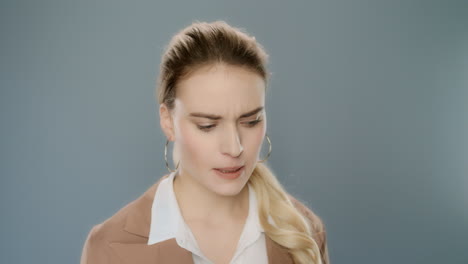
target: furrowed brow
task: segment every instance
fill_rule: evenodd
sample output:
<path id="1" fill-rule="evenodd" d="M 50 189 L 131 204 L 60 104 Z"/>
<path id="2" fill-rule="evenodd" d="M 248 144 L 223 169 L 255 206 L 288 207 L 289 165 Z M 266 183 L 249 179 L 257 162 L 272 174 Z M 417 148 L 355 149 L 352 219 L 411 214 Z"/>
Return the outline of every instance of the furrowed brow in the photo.
<path id="1" fill-rule="evenodd" d="M 222 117 L 218 115 L 209 114 L 205 113 L 196 112 L 194 113 L 190 113 L 190 116 L 196 117 L 200 117 L 209 119 L 214 120 L 218 120 L 222 119 Z M 263 110 L 265 108 L 262 106 L 243 114 L 239 116 L 239 119 L 252 116 Z"/>

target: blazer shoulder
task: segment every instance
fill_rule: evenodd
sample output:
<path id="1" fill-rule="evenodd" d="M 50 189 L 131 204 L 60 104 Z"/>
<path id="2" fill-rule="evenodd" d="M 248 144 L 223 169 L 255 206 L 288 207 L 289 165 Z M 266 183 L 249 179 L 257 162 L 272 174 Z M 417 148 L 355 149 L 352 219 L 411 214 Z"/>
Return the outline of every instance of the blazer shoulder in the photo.
<path id="1" fill-rule="evenodd" d="M 169 175 L 164 175 L 154 184 L 136 199 L 128 203 L 111 216 L 102 222 L 92 227 L 88 234 L 83 247 L 81 259 L 81 264 L 97 264 L 120 263 L 118 259 L 115 259 L 115 254 L 109 244 L 113 242 L 132 243 L 146 243 L 149 230 L 150 213 L 152 200 L 158 185 L 158 183 Z"/>
<path id="2" fill-rule="evenodd" d="M 296 198 L 290 194 L 288 194 L 288 197 L 297 210 L 298 209 L 304 217 L 306 217 L 309 222 L 311 229 L 312 232 L 321 232 L 325 231 L 325 226 L 323 220 L 314 212 L 306 205 L 306 203 Z"/>
<path id="3" fill-rule="evenodd" d="M 150 212 L 144 212 L 149 210 L 148 205 L 149 204 L 147 192 L 138 198 L 125 205 L 110 217 L 98 224 L 93 226 L 89 232 L 83 247 L 81 259 L 81 264 L 96 264 L 119 263 L 119 261 L 112 259 L 116 256 L 109 245 L 112 242 L 137 243 L 145 242 L 145 238 L 141 236 L 126 231 L 127 217 L 131 215 L 133 219 L 140 219 L 146 223 L 146 215 Z"/>
<path id="4" fill-rule="evenodd" d="M 88 235 L 84 244 L 82 251 L 80 264 L 88 264 L 101 263 L 105 264 L 110 263 L 109 256 L 110 258 L 109 250 L 110 250 L 107 246 L 107 242 L 103 239 L 105 238 L 100 231 L 102 228 L 102 223 L 97 225 L 93 226 Z"/>
<path id="5" fill-rule="evenodd" d="M 307 206 L 306 207 L 305 203 L 294 197 L 290 194 L 288 194 L 288 197 L 292 203 L 308 221 L 312 234 L 312 236 L 316 242 L 319 248 L 321 255 L 323 264 L 330 264 L 327 242 L 327 237 L 325 225 L 322 219 Z"/>
<path id="6" fill-rule="evenodd" d="M 135 202 L 134 200 L 119 210 L 113 215 L 104 221 L 92 227 L 88 234 L 83 247 L 82 252 L 81 260 L 80 264 L 98 264 L 119 263 L 118 260 L 113 259 L 114 254 L 109 246 L 109 243 L 117 240 L 122 240 L 122 238 L 128 236 L 124 230 L 126 216 Z"/>

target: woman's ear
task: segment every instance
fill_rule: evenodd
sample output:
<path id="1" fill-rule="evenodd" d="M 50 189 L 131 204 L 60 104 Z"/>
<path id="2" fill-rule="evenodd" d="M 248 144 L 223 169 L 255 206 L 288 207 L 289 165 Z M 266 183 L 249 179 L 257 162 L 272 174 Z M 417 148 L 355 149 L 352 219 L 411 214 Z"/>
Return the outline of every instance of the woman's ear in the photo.
<path id="1" fill-rule="evenodd" d="M 159 108 L 160 122 L 161 127 L 164 133 L 169 141 L 174 141 L 175 136 L 174 135 L 174 128 L 173 119 L 170 111 L 164 103 L 162 104 L 161 104 Z"/>

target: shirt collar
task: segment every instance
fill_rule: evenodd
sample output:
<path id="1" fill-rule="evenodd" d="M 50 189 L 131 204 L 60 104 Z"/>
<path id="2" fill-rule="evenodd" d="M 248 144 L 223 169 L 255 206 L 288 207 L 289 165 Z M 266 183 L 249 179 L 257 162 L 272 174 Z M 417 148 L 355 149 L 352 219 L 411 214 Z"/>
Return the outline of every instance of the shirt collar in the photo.
<path id="1" fill-rule="evenodd" d="M 155 193 L 151 211 L 151 220 L 148 245 L 151 245 L 172 238 L 180 238 L 187 235 L 192 236 L 191 232 L 185 233 L 189 229 L 183 220 L 174 192 L 173 185 L 173 181 L 178 171 L 174 171 L 167 178 L 161 181 Z M 253 187 L 248 182 L 249 198 L 249 211 L 244 230 L 248 231 L 246 235 L 244 231 L 242 236 L 252 236 L 252 240 L 264 231 L 259 221 L 256 195 Z M 273 223 L 271 217 L 269 217 L 270 223 Z"/>

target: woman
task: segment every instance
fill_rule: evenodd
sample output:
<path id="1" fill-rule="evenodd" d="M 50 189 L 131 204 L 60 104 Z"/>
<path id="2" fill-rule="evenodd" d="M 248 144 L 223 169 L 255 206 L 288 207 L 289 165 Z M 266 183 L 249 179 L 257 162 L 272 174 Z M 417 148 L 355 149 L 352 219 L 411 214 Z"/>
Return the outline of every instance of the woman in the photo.
<path id="1" fill-rule="evenodd" d="M 165 151 L 166 165 L 170 173 L 163 176 L 140 197 L 123 208 L 104 222 L 93 227 L 84 245 L 81 264 L 128 263 L 232 263 L 320 263 L 329 264 L 325 230 L 322 220 L 303 204 L 287 193 L 269 168 L 264 164 L 271 151 L 271 142 L 266 133 L 265 95 L 268 78 L 266 66 L 268 56 L 261 45 L 241 29 L 232 27 L 220 20 L 212 23 L 196 22 L 181 31 L 173 37 L 162 58 L 157 92 L 161 127 L 167 138 Z M 174 170 L 170 169 L 167 157 L 167 148 L 169 141 L 174 142 L 173 155 L 173 164 L 178 164 Z M 269 152 L 265 158 L 258 159 L 265 136 L 269 144 Z"/>

